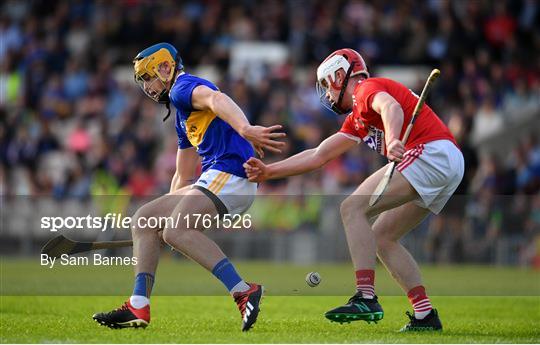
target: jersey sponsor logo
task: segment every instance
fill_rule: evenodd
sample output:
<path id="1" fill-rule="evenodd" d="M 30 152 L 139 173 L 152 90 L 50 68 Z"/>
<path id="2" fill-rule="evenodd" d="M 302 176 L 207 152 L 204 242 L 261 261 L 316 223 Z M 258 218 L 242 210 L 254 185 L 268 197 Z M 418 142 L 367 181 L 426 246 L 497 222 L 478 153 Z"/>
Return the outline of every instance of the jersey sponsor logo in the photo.
<path id="1" fill-rule="evenodd" d="M 385 154 L 385 149 L 384 132 L 381 130 L 373 126 L 368 126 L 368 134 L 362 139 L 367 146 L 371 149 L 383 155 Z"/>

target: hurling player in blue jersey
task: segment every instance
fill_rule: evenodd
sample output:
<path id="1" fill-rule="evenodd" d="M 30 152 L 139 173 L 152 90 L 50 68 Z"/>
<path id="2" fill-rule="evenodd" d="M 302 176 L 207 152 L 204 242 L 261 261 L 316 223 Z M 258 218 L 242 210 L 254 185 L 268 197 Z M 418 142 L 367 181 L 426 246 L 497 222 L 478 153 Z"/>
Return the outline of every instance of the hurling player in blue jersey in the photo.
<path id="1" fill-rule="evenodd" d="M 256 321 L 263 292 L 262 285 L 245 282 L 218 246 L 201 231 L 205 226 L 202 221 L 195 225 L 195 216 L 189 222 L 183 215 L 207 215 L 215 216 L 227 214 L 241 214 L 250 207 L 256 194 L 257 184 L 248 181 L 242 164 L 254 155 L 254 148 L 261 156 L 264 149 L 278 153 L 285 143 L 275 140 L 284 137 L 284 133 L 276 132 L 281 126 L 264 127 L 251 125 L 240 108 L 211 82 L 185 72 L 182 62 L 176 49 L 168 43 L 159 43 L 140 52 L 134 59 L 135 79 L 147 95 L 157 102 L 166 104 L 169 111 L 164 120 L 170 115 L 170 103 L 176 109 L 175 124 L 178 140 L 176 171 L 172 179 L 170 193 L 144 205 L 137 211 L 132 220 L 133 254 L 137 259 L 133 294 L 123 306 L 110 312 L 94 314 L 93 318 L 101 324 L 112 328 L 145 327 L 150 323 L 150 297 L 160 253 L 161 240 L 207 269 L 226 286 L 237 304 L 242 317 L 242 331 L 248 331 Z M 140 222 L 151 217 L 171 217 L 179 222 L 148 226 L 152 222 Z M 202 174 L 197 176 L 198 164 L 202 162 Z"/>

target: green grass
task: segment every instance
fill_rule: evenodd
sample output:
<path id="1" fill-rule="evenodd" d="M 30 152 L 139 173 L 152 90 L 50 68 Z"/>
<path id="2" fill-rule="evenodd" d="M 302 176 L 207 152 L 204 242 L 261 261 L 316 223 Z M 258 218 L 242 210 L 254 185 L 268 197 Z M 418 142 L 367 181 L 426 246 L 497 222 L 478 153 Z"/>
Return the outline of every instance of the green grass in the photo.
<path id="1" fill-rule="evenodd" d="M 240 332 L 240 316 L 233 301 L 224 292 L 224 288 L 207 272 L 188 261 L 163 260 L 158 272 L 152 305 L 152 322 L 147 329 L 110 330 L 95 323 L 90 317 L 94 312 L 109 310 L 120 305 L 131 291 L 132 275 L 130 267 L 59 267 L 51 269 L 40 267 L 37 260 L 8 260 L 2 257 L 0 288 L 0 343 L 273 343 L 536 343 L 540 342 L 540 274 L 532 270 L 473 266 L 428 266 L 423 269 L 424 277 L 434 304 L 438 309 L 444 325 L 443 333 L 403 334 L 395 332 L 408 321 L 403 311 L 410 309 L 408 302 L 382 267 L 377 269 L 377 290 L 385 312 L 385 318 L 377 325 L 360 322 L 341 325 L 329 322 L 323 316 L 324 312 L 345 302 L 353 286 L 351 266 L 347 264 L 298 266 L 287 264 L 241 263 L 237 266 L 244 276 L 266 284 L 268 293 L 263 302 L 260 318 L 253 330 L 247 334 Z M 321 273 L 323 281 L 318 288 L 309 288 L 303 280 L 306 273 L 314 269 Z"/>
<path id="2" fill-rule="evenodd" d="M 153 320 L 147 329 L 111 330 L 95 323 L 90 317 L 94 312 L 109 309 L 122 301 L 120 297 L 90 296 L 51 297 L 11 296 L 2 298 L 0 321 L 2 326 L 1 343 L 80 343 L 311 343 L 470 343 L 536 343 L 540 342 L 538 297 L 434 297 L 433 301 L 439 309 L 445 328 L 442 333 L 402 334 L 395 332 L 407 321 L 402 312 L 408 308 L 407 301 L 400 297 L 384 297 L 380 299 L 385 309 L 385 318 L 376 325 L 359 322 L 341 325 L 327 321 L 322 315 L 328 309 L 344 302 L 346 298 L 326 296 L 316 297 L 269 296 L 265 298 L 259 320 L 253 330 L 246 334 L 240 331 L 240 317 L 235 305 L 228 297 L 205 296 L 191 297 L 157 296 L 152 300 Z"/>
<path id="3" fill-rule="evenodd" d="M 85 295 L 124 296 L 130 289 L 133 282 L 133 271 L 131 267 L 121 266 L 63 266 L 57 265 L 52 269 L 40 265 L 38 257 L 34 259 L 18 260 L 1 258 L 0 270 L 1 276 L 0 295 Z M 511 267 L 463 266 L 436 266 L 422 265 L 423 279 L 430 295 L 451 296 L 505 296 L 509 294 L 517 296 L 540 296 L 540 272 L 529 269 Z M 263 283 L 269 295 L 290 296 L 339 296 L 350 295 L 354 282 L 354 276 L 351 264 L 330 264 L 296 265 L 287 263 L 249 262 L 235 262 L 240 273 L 248 280 Z M 208 272 L 193 262 L 186 260 L 173 260 L 167 252 L 159 264 L 153 294 L 174 296 L 183 295 L 206 295 L 223 296 L 223 286 Z M 400 296 L 404 294 L 383 267 L 378 267 L 376 276 L 377 292 L 383 296 Z M 318 271 L 322 277 L 322 284 L 316 288 L 308 287 L 304 279 L 309 271 Z"/>

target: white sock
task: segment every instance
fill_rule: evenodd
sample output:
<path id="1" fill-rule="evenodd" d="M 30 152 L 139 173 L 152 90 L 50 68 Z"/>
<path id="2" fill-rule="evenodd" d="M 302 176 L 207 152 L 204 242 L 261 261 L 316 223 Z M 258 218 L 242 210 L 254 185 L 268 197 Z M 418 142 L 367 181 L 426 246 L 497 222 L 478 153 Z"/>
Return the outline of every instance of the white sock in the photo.
<path id="1" fill-rule="evenodd" d="M 375 294 L 374 287 L 373 285 L 361 285 L 357 284 L 357 292 L 361 292 L 362 298 L 369 299 L 373 299 Z"/>
<path id="2" fill-rule="evenodd" d="M 238 283 L 231 289 L 230 293 L 233 294 L 237 292 L 242 292 L 246 291 L 250 289 L 250 285 L 249 285 L 244 281 L 243 280 Z"/>
<path id="3" fill-rule="evenodd" d="M 359 282 L 357 282 L 356 287 L 357 292 L 361 292 L 362 298 L 369 299 L 373 299 L 375 295 L 375 291 L 374 286 L 373 284 L 366 283 L 368 284 L 363 284 Z"/>
<path id="4" fill-rule="evenodd" d="M 142 308 L 146 306 L 150 303 L 150 300 L 146 297 L 144 296 L 134 295 L 130 297 L 130 303 L 134 308 L 138 309 Z"/>
<path id="5" fill-rule="evenodd" d="M 430 310 L 419 312 L 415 311 L 414 314 L 416 319 L 420 320 L 425 318 L 431 311 L 431 308 Z"/>
<path id="6" fill-rule="evenodd" d="M 416 319 L 420 320 L 423 319 L 431 312 L 432 308 L 431 302 L 427 296 L 424 297 L 424 298 L 414 303 L 413 304 L 414 314 Z"/>

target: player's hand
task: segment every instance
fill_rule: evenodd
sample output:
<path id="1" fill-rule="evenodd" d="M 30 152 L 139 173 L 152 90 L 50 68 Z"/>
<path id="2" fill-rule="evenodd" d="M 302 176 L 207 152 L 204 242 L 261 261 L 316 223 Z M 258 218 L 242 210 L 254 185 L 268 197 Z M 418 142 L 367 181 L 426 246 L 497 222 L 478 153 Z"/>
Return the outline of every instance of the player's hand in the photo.
<path id="1" fill-rule="evenodd" d="M 260 160 L 256 158 L 252 157 L 243 164 L 247 177 L 250 182 L 262 182 L 268 179 L 268 170 L 266 165 Z"/>
<path id="2" fill-rule="evenodd" d="M 282 129 L 282 125 L 275 125 L 270 127 L 258 126 L 252 126 L 250 125 L 243 129 L 241 135 L 246 139 L 250 141 L 254 145 L 255 149 L 261 158 L 263 158 L 264 154 L 263 150 L 267 150 L 276 153 L 281 153 L 286 144 L 283 142 L 276 140 L 277 139 L 286 137 L 286 134 L 282 132 L 275 132 L 278 130 Z"/>
<path id="3" fill-rule="evenodd" d="M 262 146 L 258 145 L 255 145 L 254 143 L 254 148 L 257 154 L 260 158 L 264 158 L 264 151 Z"/>
<path id="4" fill-rule="evenodd" d="M 401 162 L 403 158 L 403 156 L 405 152 L 405 148 L 403 144 L 400 140 L 396 139 L 393 139 L 387 147 L 387 157 L 390 161 L 397 162 Z"/>

